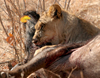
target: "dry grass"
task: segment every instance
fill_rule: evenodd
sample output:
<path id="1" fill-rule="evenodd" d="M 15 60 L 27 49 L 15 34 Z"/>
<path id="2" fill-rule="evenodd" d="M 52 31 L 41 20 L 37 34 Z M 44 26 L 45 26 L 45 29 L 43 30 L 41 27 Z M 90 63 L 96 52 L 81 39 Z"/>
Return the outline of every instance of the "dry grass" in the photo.
<path id="1" fill-rule="evenodd" d="M 9 69 L 7 67 L 8 62 L 11 60 L 17 61 L 17 63 L 22 61 L 23 60 L 25 56 L 24 39 L 24 28 L 21 22 L 20 23 L 20 19 L 24 11 L 25 12 L 27 10 L 34 9 L 39 13 L 41 14 L 42 12 L 47 10 L 50 5 L 55 3 L 59 4 L 62 8 L 76 15 L 77 16 L 87 20 L 88 21 L 89 21 L 94 24 L 99 28 L 100 28 L 100 1 L 98 0 L 0 0 L 0 24 L 1 22 L 0 27 L 0 71 L 3 70 Z M 11 33 L 12 34 L 14 38 L 13 37 L 13 45 L 11 45 L 12 43 L 8 43 L 6 40 L 7 37 L 9 37 L 9 33 Z"/>

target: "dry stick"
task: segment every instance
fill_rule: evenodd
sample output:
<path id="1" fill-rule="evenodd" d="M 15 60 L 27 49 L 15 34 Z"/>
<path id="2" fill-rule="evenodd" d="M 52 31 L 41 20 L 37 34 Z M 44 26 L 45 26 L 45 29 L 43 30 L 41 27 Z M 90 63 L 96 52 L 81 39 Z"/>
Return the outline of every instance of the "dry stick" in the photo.
<path id="1" fill-rule="evenodd" d="M 57 1 L 58 0 L 55 0 L 53 4 L 55 4 Z"/>
<path id="2" fill-rule="evenodd" d="M 5 0 L 4 1 L 8 14 L 9 18 L 11 18 L 12 24 L 12 33 L 14 36 L 14 27 L 15 29 L 14 25 L 13 18 L 11 14 L 11 9 L 10 11 L 9 5 L 8 7 Z M 15 59 L 17 54 L 18 62 L 19 60 L 18 53 L 17 52 L 15 39 L 14 37 L 14 46 L 13 47 L 15 51 Z"/>
<path id="3" fill-rule="evenodd" d="M 22 41 L 22 36 L 21 31 L 22 33 L 21 28 L 21 26 L 20 19 L 18 20 L 19 28 L 19 34 L 18 32 L 20 40 L 20 41 L 19 45 L 20 43 L 20 49 L 21 53 L 20 51 L 21 63 L 22 61 L 22 53 L 23 49 L 22 48 L 22 43 L 21 45 Z M 20 5 L 19 4 L 19 0 L 17 0 L 17 5 L 19 6 L 18 9 L 19 13 L 21 14 Z M 18 16 L 21 18 L 21 15 Z M 24 10 L 25 12 L 25 7 Z M 22 72 L 24 73 L 24 71 Z M 21 77 L 23 78 L 23 76 Z M 25 3 L 24 2 L 24 4 L 25 4 Z M 25 74 L 23 74 L 23 75 L 24 75 Z"/>
<path id="4" fill-rule="evenodd" d="M 45 10 L 45 0 L 43 0 L 43 13 Z"/>
<path id="5" fill-rule="evenodd" d="M 65 10 L 66 6 L 67 0 L 65 0 L 64 8 Z"/>
<path id="6" fill-rule="evenodd" d="M 21 25 L 19 25 L 20 27 L 20 42 L 21 40 L 20 45 L 21 48 L 20 49 L 21 53 L 20 51 L 21 55 L 20 54 L 21 58 L 21 61 L 24 65 L 24 62 L 22 62 L 23 58 L 22 60 L 22 52 L 24 51 L 25 53 L 25 49 L 23 50 L 21 42 L 22 43 L 23 42 L 22 39 L 21 29 Z M 25 77 L 24 76 L 24 71 L 22 71 L 21 78 Z M 24 43 L 24 48 L 25 48 L 25 44 Z M 19 22 L 19 24 L 20 24 L 20 23 Z"/>
<path id="7" fill-rule="evenodd" d="M 1 19 L 1 15 L 0 18 L 1 26 L 2 26 L 5 33 L 8 38 L 7 30 L 6 32 L 6 30 Z"/>
<path id="8" fill-rule="evenodd" d="M 99 20 L 99 11 L 100 1 L 98 0 L 98 5 L 97 16 L 97 20 Z"/>
<path id="9" fill-rule="evenodd" d="M 18 8 L 17 11 L 19 14 L 18 15 L 20 19 L 21 17 L 21 12 L 20 7 L 19 0 L 16 0 Z M 15 4 L 15 6 L 16 6 L 16 5 Z"/>
<path id="10" fill-rule="evenodd" d="M 81 78 L 84 78 L 82 70 L 80 72 Z"/>
<path id="11" fill-rule="evenodd" d="M 0 62 L 0 64 L 10 63 L 12 61 L 6 61 L 4 62 Z"/>
<path id="12" fill-rule="evenodd" d="M 38 6 L 39 8 L 39 0 L 37 2 L 37 4 L 36 9 L 37 7 L 36 11 L 37 11 L 39 10 Z"/>
<path id="13" fill-rule="evenodd" d="M 34 2 L 32 0 L 33 4 L 34 4 L 39 7 L 36 8 L 42 9 L 42 6 L 41 8 L 42 4 L 41 6 L 39 6 Z M 40 0 L 40 1 L 41 1 L 42 0 Z M 37 11 L 37 10 L 36 9 L 36 11 Z"/>
<path id="14" fill-rule="evenodd" d="M 11 21 L 14 21 L 12 20 L 13 19 L 11 13 L 9 6 L 8 7 L 6 1 L 4 0 L 5 6 L 6 6 L 6 9 L 8 13 L 8 15 L 11 20 Z M 12 35 L 14 31 L 12 30 Z M 12 29 L 13 29 L 13 25 L 12 25 Z M 13 22 L 12 22 L 13 23 Z"/>
<path id="15" fill-rule="evenodd" d="M 3 62 L 0 62 L 0 64 L 10 63 L 15 59 L 11 59 L 11 60 Z"/>
<path id="16" fill-rule="evenodd" d="M 73 71 L 77 69 L 77 67 L 76 65 L 73 69 L 72 67 L 72 70 L 69 75 L 68 78 L 70 78 L 73 72 Z"/>
<path id="17" fill-rule="evenodd" d="M 22 36 L 21 31 L 22 33 L 21 28 L 21 26 L 20 19 L 18 21 L 19 25 L 19 31 L 20 29 L 19 34 L 21 43 L 20 41 L 20 46 L 21 48 L 20 49 L 21 53 L 20 51 L 21 55 L 20 54 L 21 57 L 21 63 L 22 61 L 22 53 L 23 49 L 22 48 L 22 43 L 21 45 L 22 41 Z M 19 7 L 18 6 L 18 11 L 20 11 L 19 13 L 21 14 L 20 5 L 19 4 L 19 0 L 17 0 L 17 4 Z M 19 15 L 19 16 L 21 19 L 21 15 Z"/>
<path id="18" fill-rule="evenodd" d="M 60 0 L 56 2 L 62 7 L 61 3 L 60 5 Z"/>
<path id="19" fill-rule="evenodd" d="M 36 3 L 37 9 L 38 12 L 39 10 L 40 8 L 40 15 L 42 11 L 42 9 L 41 0 L 38 0 L 37 5 Z"/>
<path id="20" fill-rule="evenodd" d="M 20 13 L 17 8 L 15 4 L 15 3 L 10 0 L 10 2 L 12 6 L 16 11 L 16 14 L 19 15 L 20 15 Z"/>
<path id="21" fill-rule="evenodd" d="M 24 50 L 22 46 L 23 43 L 24 47 L 25 48 L 25 45 L 22 39 L 21 31 L 22 33 L 21 28 L 22 27 L 18 28 L 21 30 L 18 32 L 17 31 L 18 35 L 16 36 L 18 36 L 20 40 L 19 42 L 17 37 L 16 38 L 16 39 L 18 42 L 20 46 L 20 50 L 21 52 L 20 51 L 21 63 L 22 61 L 22 52 L 25 52 L 25 49 Z M 16 32 L 16 31 L 15 30 L 15 32 Z"/>
<path id="22" fill-rule="evenodd" d="M 17 32 L 18 34 L 18 36 L 22 43 L 25 45 L 23 40 L 21 39 L 20 34 L 21 33 Z M 16 36 L 16 39 L 19 43 L 20 45 L 20 42 Z M 19 30 L 17 30 L 17 28 L 15 32 Z M 16 35 L 17 34 L 15 34 L 15 35 Z"/>
<path id="23" fill-rule="evenodd" d="M 23 0 L 24 9 L 24 13 L 26 11 L 26 7 L 25 0 Z"/>
<path id="24" fill-rule="evenodd" d="M 15 29 L 17 30 L 13 31 L 16 33 L 16 31 L 18 31 L 15 24 Z M 21 23 L 20 24 L 20 19 L 16 22 L 19 23 L 19 27 Z M 24 44 L 24 41 L 19 37 L 22 43 Z M 16 40 L 19 42 L 18 38 L 16 36 Z M 18 32 L 18 36 L 20 36 L 20 33 Z M 12 13 L 14 14 L 13 10 Z M 13 18 L 13 20 L 14 20 L 14 19 Z M 15 35 L 16 35 L 16 34 L 15 33 Z"/>
<path id="25" fill-rule="evenodd" d="M 21 52 L 20 58 L 21 56 L 21 62 L 24 64 L 22 61 L 22 51 L 24 51 L 25 52 L 22 47 L 22 43 L 21 45 L 22 41 L 21 37 L 18 31 L 18 35 L 19 37 L 21 42 L 19 42 L 20 48 L 21 46 L 20 51 L 21 51 L 20 54 Z M 16 38 L 18 41 L 17 37 Z M 24 73 L 24 71 L 22 72 Z M 23 78 L 23 76 L 21 77 Z M 20 28 L 21 30 L 21 27 Z M 15 30 L 15 32 L 16 32 L 16 31 Z M 23 75 L 24 75 L 25 74 L 23 74 Z"/>
<path id="26" fill-rule="evenodd" d="M 19 58 L 16 47 L 16 43 L 15 32 L 14 33 L 15 27 L 14 20 L 12 15 L 11 15 L 12 27 L 12 33 L 14 37 L 14 41 L 13 45 L 15 45 L 13 47 L 15 51 L 15 57 L 17 54 L 18 63 L 19 61 L 20 63 Z M 9 11 L 10 13 L 10 9 L 9 7 Z"/>
<path id="27" fill-rule="evenodd" d="M 2 47 L 1 47 L 0 48 L 4 50 L 6 49 Z M 0 56 L 1 56 L 1 55 L 0 54 Z"/>
<path id="28" fill-rule="evenodd" d="M 40 14 L 42 14 L 42 10 L 43 8 L 42 7 L 41 0 L 39 0 L 38 4 L 40 5 L 38 8 L 40 7 Z"/>
<path id="29" fill-rule="evenodd" d="M 21 63 L 22 61 L 22 53 L 23 49 L 22 48 L 22 43 L 21 45 L 22 41 L 22 37 L 21 30 L 21 25 L 20 27 L 20 33 L 19 31 L 20 35 L 20 39 L 21 43 L 20 41 L 20 46 L 21 56 L 20 54 L 21 58 Z"/>
<path id="30" fill-rule="evenodd" d="M 4 13 L 8 15 L 6 11 L 0 6 L 1 10 L 2 8 L 2 11 L 6 12 Z"/>
<path id="31" fill-rule="evenodd" d="M 70 71 L 66 71 L 67 74 L 70 74 Z M 71 77 L 74 78 L 74 75 L 72 74 L 71 73 Z"/>
<path id="32" fill-rule="evenodd" d="M 21 38 L 20 41 L 19 41 L 17 37 L 18 36 L 20 36 L 20 34 L 16 35 L 17 34 L 14 34 L 15 38 L 16 41 L 17 39 L 19 46 L 20 44 L 20 52 L 22 48 L 21 43 Z M 16 31 L 13 32 L 16 33 Z M 21 51 L 20 53 L 22 53 Z M 21 58 L 21 55 L 20 56 Z M 19 61 L 20 63 L 20 60 Z M 19 38 L 20 38 L 20 37 L 19 37 Z"/>
<path id="33" fill-rule="evenodd" d="M 68 11 L 69 7 L 71 0 L 68 1 L 67 9 Z"/>

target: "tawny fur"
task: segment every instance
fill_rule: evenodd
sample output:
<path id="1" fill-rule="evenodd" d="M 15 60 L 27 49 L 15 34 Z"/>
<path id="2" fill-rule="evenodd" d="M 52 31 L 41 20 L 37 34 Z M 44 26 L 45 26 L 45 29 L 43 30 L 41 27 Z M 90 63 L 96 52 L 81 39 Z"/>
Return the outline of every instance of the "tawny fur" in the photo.
<path id="1" fill-rule="evenodd" d="M 38 41 L 34 42 L 38 45 L 44 44 L 48 42 L 51 42 L 53 44 L 65 43 L 82 42 L 90 39 L 94 37 L 99 33 L 99 29 L 95 28 L 93 25 L 86 21 L 75 16 L 70 14 L 67 12 L 63 10 L 57 5 L 52 5 L 47 13 L 44 13 L 44 15 L 40 17 L 39 21 L 38 22 L 35 27 L 36 31 L 35 30 L 35 34 L 33 38 L 33 39 Z M 55 73 L 59 73 L 61 71 L 59 70 L 67 72 L 69 69 L 69 71 L 74 67 L 77 65 L 80 69 L 78 69 L 80 72 L 80 70 L 83 71 L 84 77 L 90 78 L 94 78 L 97 74 L 97 78 L 99 78 L 100 77 L 99 73 L 99 69 L 98 69 L 100 61 L 98 58 L 99 58 L 98 52 L 99 54 L 99 50 L 100 52 L 99 48 L 96 48 L 96 46 L 99 47 L 99 45 L 97 45 L 97 41 L 99 42 L 99 38 L 96 42 L 92 42 L 97 39 L 95 39 L 90 42 L 90 43 L 78 50 L 73 52 L 72 54 L 61 58 L 61 60 L 59 60 L 50 66 L 48 69 L 52 71 L 54 70 Z M 18 67 L 14 70 L 9 72 L 9 74 L 19 76 L 19 75 L 22 71 L 22 70 L 26 71 L 24 72 L 27 76 L 28 75 L 33 72 L 40 68 L 47 68 L 47 65 L 45 65 L 47 61 L 44 59 L 48 56 L 49 58 L 51 53 L 52 55 L 52 52 L 51 51 L 49 55 L 47 49 L 46 51 L 42 53 L 44 54 L 40 53 L 38 55 L 26 64 Z M 75 69 L 74 73 L 76 77 L 76 78 L 80 78 L 79 74 L 77 74 L 77 69 L 76 71 Z M 95 45 L 95 49 L 94 47 L 94 43 L 96 43 Z M 93 52 L 91 52 L 91 49 L 93 49 Z M 92 59 L 92 57 L 95 57 L 95 59 Z M 45 47 L 40 50 L 47 48 Z M 55 52 L 57 48 L 54 51 L 55 54 Z M 91 45 L 92 43 L 93 47 Z M 89 47 L 89 48 L 86 47 L 90 46 Z M 83 61 L 86 60 L 85 62 Z M 41 55 L 41 59 L 40 57 Z M 64 78 L 63 76 L 62 78 Z M 95 53 L 96 52 L 98 53 Z M 50 62 L 50 59 L 49 60 Z M 59 65 L 60 64 L 62 65 Z M 81 70 L 82 69 L 84 70 Z M 58 70 L 60 71 L 57 71 Z"/>
<path id="2" fill-rule="evenodd" d="M 100 30 L 90 23 L 85 20 L 79 18 L 74 15 L 71 14 L 66 11 L 62 10 L 59 6 L 60 5 L 55 4 L 50 7 L 48 12 L 43 13 L 43 14 L 40 18 L 36 25 L 35 26 L 35 30 L 36 28 L 35 34 L 33 38 L 35 44 L 38 45 L 46 44 L 47 42 L 51 42 L 53 44 L 67 43 L 80 42 L 86 41 L 92 38 L 97 35 Z"/>

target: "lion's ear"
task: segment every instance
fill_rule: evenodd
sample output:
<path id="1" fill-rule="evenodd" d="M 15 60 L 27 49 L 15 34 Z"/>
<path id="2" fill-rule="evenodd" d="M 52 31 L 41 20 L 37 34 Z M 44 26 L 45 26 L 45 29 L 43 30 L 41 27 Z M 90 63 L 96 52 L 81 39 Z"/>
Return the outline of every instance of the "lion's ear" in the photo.
<path id="1" fill-rule="evenodd" d="M 61 9 L 59 5 L 56 4 L 52 5 L 49 9 L 48 14 L 47 12 L 48 16 L 53 17 L 55 17 L 60 18 L 62 15 Z"/>

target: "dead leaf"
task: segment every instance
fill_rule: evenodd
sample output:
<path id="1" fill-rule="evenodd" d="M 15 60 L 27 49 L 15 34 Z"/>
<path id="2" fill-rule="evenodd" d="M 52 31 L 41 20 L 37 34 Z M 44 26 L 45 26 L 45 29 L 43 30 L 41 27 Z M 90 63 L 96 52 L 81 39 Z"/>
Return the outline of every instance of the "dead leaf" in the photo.
<path id="1" fill-rule="evenodd" d="M 7 42 L 13 46 L 14 38 L 14 37 L 10 32 L 9 35 L 6 39 Z"/>

